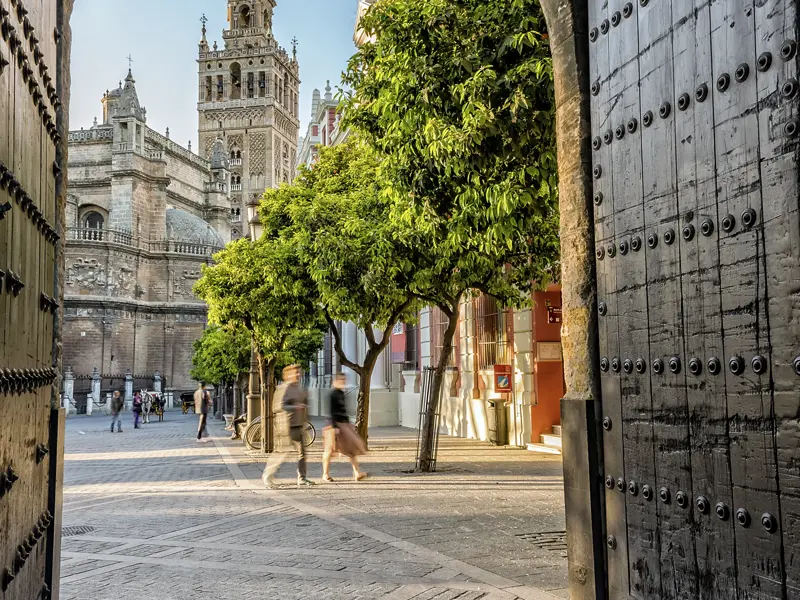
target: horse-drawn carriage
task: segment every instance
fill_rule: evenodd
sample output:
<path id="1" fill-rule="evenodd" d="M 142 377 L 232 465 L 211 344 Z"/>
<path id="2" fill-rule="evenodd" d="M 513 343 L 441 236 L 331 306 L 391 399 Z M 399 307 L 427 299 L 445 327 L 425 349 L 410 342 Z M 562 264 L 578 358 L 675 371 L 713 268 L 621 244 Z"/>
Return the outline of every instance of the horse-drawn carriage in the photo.
<path id="1" fill-rule="evenodd" d="M 142 406 L 142 423 L 149 423 L 151 414 L 157 416 L 160 423 L 164 420 L 164 412 L 166 401 L 163 395 L 158 392 L 152 392 L 145 390 L 141 390 Z"/>

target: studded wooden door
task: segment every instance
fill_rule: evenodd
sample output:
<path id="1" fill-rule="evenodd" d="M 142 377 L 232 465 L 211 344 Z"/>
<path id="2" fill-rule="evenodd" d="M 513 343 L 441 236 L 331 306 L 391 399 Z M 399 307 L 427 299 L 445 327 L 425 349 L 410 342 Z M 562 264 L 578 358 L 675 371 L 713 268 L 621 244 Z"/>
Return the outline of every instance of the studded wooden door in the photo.
<path id="1" fill-rule="evenodd" d="M 0 0 L 0 519 L 0 600 L 49 600 L 52 586 L 52 559 L 56 540 L 53 515 L 56 511 L 52 468 L 58 452 L 53 448 L 52 422 L 58 411 L 51 411 L 51 391 L 55 373 L 53 366 L 53 323 L 58 306 L 55 276 L 57 233 L 56 183 L 61 171 L 56 161 L 56 147 L 60 140 L 55 123 L 60 104 L 56 88 L 57 39 L 57 1 Z"/>
<path id="2" fill-rule="evenodd" d="M 798 14 L 795 0 L 589 0 L 589 35 L 594 192 L 609 592 L 610 598 L 717 599 L 800 599 L 800 216 L 798 208 Z"/>

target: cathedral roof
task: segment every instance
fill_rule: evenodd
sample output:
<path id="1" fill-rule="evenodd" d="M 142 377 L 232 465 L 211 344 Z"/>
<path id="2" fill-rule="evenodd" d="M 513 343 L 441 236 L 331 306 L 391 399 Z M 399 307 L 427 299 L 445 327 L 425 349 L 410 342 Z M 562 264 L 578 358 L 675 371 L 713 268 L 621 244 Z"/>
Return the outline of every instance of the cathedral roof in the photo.
<path id="1" fill-rule="evenodd" d="M 224 247 L 224 242 L 217 232 L 205 221 L 199 217 L 182 210 L 171 208 L 166 209 L 166 228 L 167 240 L 171 241 L 220 247 Z"/>

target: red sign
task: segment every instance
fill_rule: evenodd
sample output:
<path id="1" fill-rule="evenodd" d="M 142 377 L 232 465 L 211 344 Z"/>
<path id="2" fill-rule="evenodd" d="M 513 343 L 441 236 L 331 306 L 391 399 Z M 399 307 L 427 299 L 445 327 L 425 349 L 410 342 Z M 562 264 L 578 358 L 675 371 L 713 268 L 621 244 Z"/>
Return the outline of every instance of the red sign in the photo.
<path id="1" fill-rule="evenodd" d="M 393 363 L 401 363 L 405 360 L 406 344 L 406 332 L 405 325 L 401 323 L 397 323 L 393 329 L 391 344 L 391 358 Z"/>
<path id="2" fill-rule="evenodd" d="M 547 306 L 548 318 L 548 324 L 560 324 L 562 321 L 562 307 Z"/>
<path id="3" fill-rule="evenodd" d="M 497 393 L 509 393 L 513 391 L 512 386 L 513 368 L 509 365 L 494 365 L 494 372 L 495 380 L 494 391 Z"/>

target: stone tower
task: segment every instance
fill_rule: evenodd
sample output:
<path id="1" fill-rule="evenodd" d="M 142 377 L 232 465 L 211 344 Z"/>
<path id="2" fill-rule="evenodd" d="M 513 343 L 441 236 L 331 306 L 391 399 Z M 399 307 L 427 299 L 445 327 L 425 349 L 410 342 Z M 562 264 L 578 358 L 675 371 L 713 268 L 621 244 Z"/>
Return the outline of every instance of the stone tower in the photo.
<path id="1" fill-rule="evenodd" d="M 266 188 L 274 188 L 293 178 L 299 133 L 299 68 L 295 50 L 291 56 L 275 40 L 272 29 L 272 21 L 276 0 L 228 0 L 228 28 L 223 32 L 224 48 L 209 47 L 204 23 L 199 48 L 199 154 L 210 160 L 216 139 L 222 139 L 229 159 L 231 183 L 231 230 L 233 239 L 248 234 L 247 203 L 258 199 Z"/>

